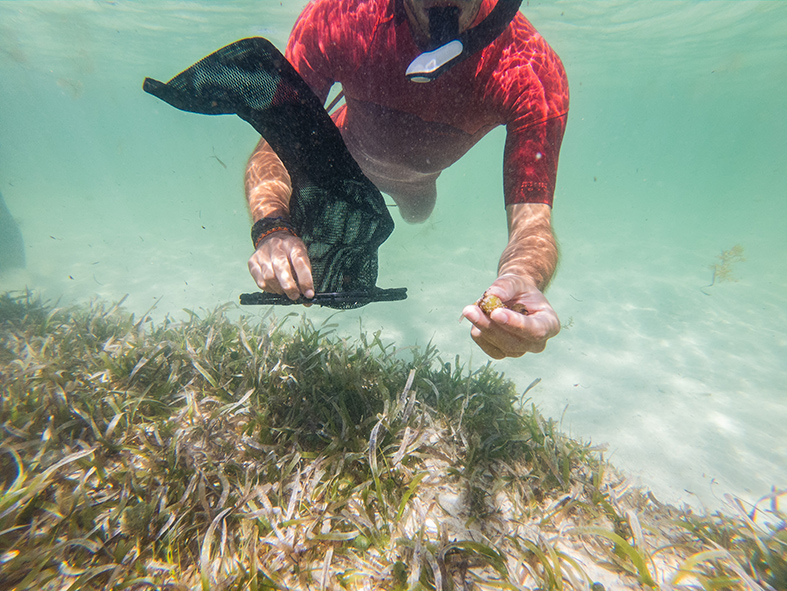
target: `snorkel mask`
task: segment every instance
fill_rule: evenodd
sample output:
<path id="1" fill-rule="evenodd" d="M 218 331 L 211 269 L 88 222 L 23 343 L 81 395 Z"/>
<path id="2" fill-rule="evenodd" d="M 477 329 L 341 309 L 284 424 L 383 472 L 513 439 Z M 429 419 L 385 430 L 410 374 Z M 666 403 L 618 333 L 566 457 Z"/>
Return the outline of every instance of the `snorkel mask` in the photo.
<path id="1" fill-rule="evenodd" d="M 506 28 L 518 11 L 522 0 L 498 0 L 497 4 L 481 23 L 459 34 L 459 8 L 444 6 L 429 8 L 429 31 L 431 43 L 434 48 L 419 55 L 408 66 L 405 75 L 409 80 L 416 82 L 430 82 L 452 67 L 493 42 Z"/>

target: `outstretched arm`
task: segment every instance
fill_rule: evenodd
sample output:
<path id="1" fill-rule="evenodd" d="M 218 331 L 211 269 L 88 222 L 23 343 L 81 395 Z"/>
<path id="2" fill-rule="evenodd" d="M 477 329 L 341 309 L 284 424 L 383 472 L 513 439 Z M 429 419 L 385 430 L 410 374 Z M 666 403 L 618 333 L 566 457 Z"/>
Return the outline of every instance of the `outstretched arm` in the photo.
<path id="1" fill-rule="evenodd" d="M 510 274 L 530 279 L 541 292 L 545 290 L 555 271 L 558 260 L 558 250 L 551 226 L 551 209 L 548 205 L 540 204 L 512 204 L 506 208 L 508 225 L 509 241 L 501 256 L 498 271 L 499 276 Z"/>
<path id="2" fill-rule="evenodd" d="M 557 334 L 560 329 L 559 319 L 542 292 L 548 284 L 556 268 L 558 257 L 557 245 L 551 227 L 551 208 L 545 204 L 512 204 L 507 207 L 509 241 L 501 256 L 498 271 L 498 278 L 486 292 L 498 297 L 507 307 L 495 309 L 488 316 L 475 304 L 464 308 L 463 314 L 473 325 L 471 336 L 482 349 L 493 358 L 518 357 L 528 352 L 539 352 L 544 350 L 547 340 Z"/>
<path id="3" fill-rule="evenodd" d="M 297 299 L 301 294 L 308 298 L 314 297 L 313 281 L 306 247 L 302 240 L 283 231 L 273 233 L 262 239 L 248 262 L 249 271 L 257 284 L 262 290 L 274 293 L 283 293 L 293 300 Z M 292 188 L 289 174 L 281 161 L 265 140 L 261 139 L 248 162 L 245 179 L 245 192 L 253 223 L 264 218 L 282 218 L 289 221 L 289 204 Z"/>

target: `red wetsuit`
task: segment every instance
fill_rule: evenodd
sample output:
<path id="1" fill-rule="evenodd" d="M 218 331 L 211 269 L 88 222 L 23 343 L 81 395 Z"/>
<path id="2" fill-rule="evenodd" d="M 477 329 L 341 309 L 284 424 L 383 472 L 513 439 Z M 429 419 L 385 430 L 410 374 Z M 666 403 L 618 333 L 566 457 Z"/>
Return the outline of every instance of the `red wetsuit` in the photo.
<path id="1" fill-rule="evenodd" d="M 410 63 L 421 51 L 413 40 L 407 21 L 397 0 L 313 0 L 303 10 L 288 41 L 286 56 L 317 95 L 324 101 L 333 83 L 341 82 L 347 105 L 334 116 L 349 149 L 369 178 L 382 190 L 393 195 L 435 195 L 435 181 L 441 171 L 455 162 L 489 131 L 499 125 L 507 125 L 504 167 L 505 203 L 552 203 L 559 153 L 568 111 L 568 86 L 563 66 L 552 49 L 520 12 L 497 40 L 428 84 L 411 82 L 403 74 Z M 489 13 L 496 0 L 484 0 L 475 25 Z"/>

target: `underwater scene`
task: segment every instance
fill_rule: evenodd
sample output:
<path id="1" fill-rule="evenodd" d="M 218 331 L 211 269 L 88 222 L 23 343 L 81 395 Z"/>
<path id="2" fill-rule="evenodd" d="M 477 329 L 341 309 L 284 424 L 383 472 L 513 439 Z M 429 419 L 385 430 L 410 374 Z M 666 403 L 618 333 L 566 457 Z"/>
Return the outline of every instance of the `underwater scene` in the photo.
<path id="1" fill-rule="evenodd" d="M 187 114 L 142 91 L 145 77 L 168 80 L 216 49 L 245 37 L 265 37 L 282 51 L 306 1 L 0 0 L 0 589 L 787 589 L 787 73 L 787 3 L 765 1 L 529 0 L 519 7 L 564 62 L 570 88 L 570 109 L 559 162 L 552 220 L 560 251 L 559 267 L 545 294 L 560 318 L 561 330 L 540 353 L 493 361 L 474 343 L 461 312 L 492 284 L 507 237 L 502 175 L 505 128 L 494 129 L 438 179 L 436 208 L 424 223 L 405 223 L 391 197 L 384 196 L 396 228 L 379 249 L 378 287 L 407 289 L 407 299 L 342 310 L 309 306 L 240 306 L 238 295 L 258 290 L 248 271 L 251 220 L 244 196 L 244 169 L 260 135 L 239 117 Z"/>

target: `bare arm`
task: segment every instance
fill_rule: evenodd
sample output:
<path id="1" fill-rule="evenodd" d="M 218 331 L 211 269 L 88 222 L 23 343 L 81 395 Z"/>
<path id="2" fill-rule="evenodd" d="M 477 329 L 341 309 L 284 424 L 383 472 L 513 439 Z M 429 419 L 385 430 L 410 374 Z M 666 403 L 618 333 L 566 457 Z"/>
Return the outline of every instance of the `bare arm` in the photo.
<path id="1" fill-rule="evenodd" d="M 551 208 L 545 204 L 512 204 L 507 207 L 509 241 L 500 258 L 498 276 L 510 274 L 523 278 L 529 278 L 539 291 L 544 291 L 556 269 L 558 258 L 557 244 L 551 228 Z"/>
<path id="2" fill-rule="evenodd" d="M 301 294 L 308 298 L 314 297 L 313 281 L 306 247 L 302 240 L 286 232 L 274 232 L 262 240 L 248 262 L 249 271 L 257 284 L 262 290 L 275 293 L 284 293 L 293 300 L 297 299 Z M 265 217 L 276 217 L 289 218 L 289 203 L 292 189 L 290 176 L 281 161 L 265 140 L 261 139 L 248 162 L 245 180 L 245 191 L 250 212 L 254 223 Z"/>
<path id="3" fill-rule="evenodd" d="M 289 217 L 289 201 L 292 190 L 290 177 L 282 162 L 266 141 L 262 137 L 248 161 L 245 178 L 245 192 L 253 223 L 264 217 Z"/>
<path id="4" fill-rule="evenodd" d="M 463 314 L 473 325 L 471 336 L 488 355 L 495 358 L 518 357 L 528 352 L 540 352 L 545 348 L 547 340 L 559 333 L 560 325 L 558 317 L 542 292 L 549 282 L 556 268 L 558 256 L 557 245 L 551 229 L 551 210 L 546 204 L 514 204 L 507 207 L 509 241 L 501 256 L 498 271 L 498 278 L 487 291 L 499 298 L 507 307 L 495 309 L 487 315 L 476 304 L 465 307 Z"/>

